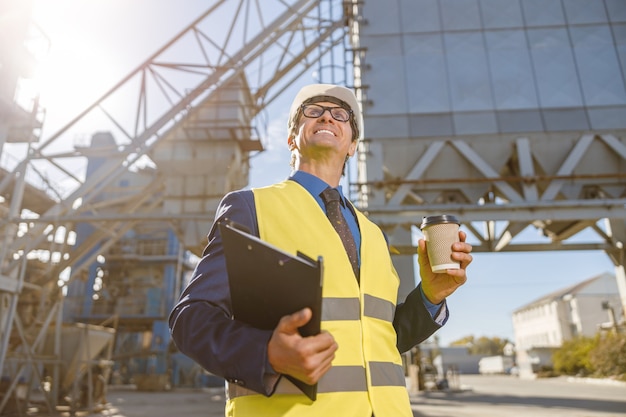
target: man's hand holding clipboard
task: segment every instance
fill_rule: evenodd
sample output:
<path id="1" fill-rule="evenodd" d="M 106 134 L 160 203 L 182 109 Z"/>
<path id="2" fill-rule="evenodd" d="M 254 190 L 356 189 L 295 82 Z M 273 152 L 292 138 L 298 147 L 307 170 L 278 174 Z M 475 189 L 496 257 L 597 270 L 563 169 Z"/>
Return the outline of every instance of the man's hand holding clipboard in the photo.
<path id="1" fill-rule="evenodd" d="M 332 350 L 330 357 L 312 358 L 307 365 L 316 369 L 289 369 L 290 358 L 286 357 L 296 346 L 291 346 L 304 337 L 320 334 L 322 299 L 323 264 L 321 257 L 314 260 L 303 254 L 292 255 L 274 246 L 243 230 L 234 223 L 226 221 L 219 224 L 226 260 L 234 318 L 260 329 L 274 330 L 269 350 L 270 362 L 274 346 L 274 353 L 280 351 L 278 360 L 285 363 L 286 369 L 275 369 L 282 373 L 313 401 L 316 397 L 317 383 L 307 384 L 301 380 L 317 381 L 329 367 L 337 345 L 328 333 L 315 342 L 321 346 L 312 346 L 311 349 Z M 292 375 L 301 375 L 299 380 Z M 321 361 L 316 367 L 315 360 Z"/>

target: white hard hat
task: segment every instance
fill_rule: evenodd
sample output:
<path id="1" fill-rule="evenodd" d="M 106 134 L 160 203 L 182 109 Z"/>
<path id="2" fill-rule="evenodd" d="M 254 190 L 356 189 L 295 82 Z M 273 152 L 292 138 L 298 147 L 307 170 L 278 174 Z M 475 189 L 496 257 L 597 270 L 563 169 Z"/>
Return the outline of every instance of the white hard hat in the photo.
<path id="1" fill-rule="evenodd" d="M 289 118 L 289 128 L 293 122 L 298 110 L 302 104 L 312 99 L 319 99 L 315 101 L 329 101 L 324 99 L 333 98 L 339 100 L 351 110 L 359 132 L 359 136 L 356 140 L 363 138 L 363 118 L 359 103 L 353 90 L 342 86 L 327 84 L 312 84 L 304 87 L 298 92 L 293 101 L 290 109 Z"/>

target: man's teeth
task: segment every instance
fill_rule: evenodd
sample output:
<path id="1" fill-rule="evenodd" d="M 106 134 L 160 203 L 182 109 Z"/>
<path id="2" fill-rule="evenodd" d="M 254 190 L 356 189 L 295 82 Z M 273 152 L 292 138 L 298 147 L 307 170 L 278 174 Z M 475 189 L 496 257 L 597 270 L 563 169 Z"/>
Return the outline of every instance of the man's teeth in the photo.
<path id="1" fill-rule="evenodd" d="M 324 129 L 322 129 L 315 132 L 316 133 L 326 133 L 330 134 L 334 136 L 334 133 L 332 131 Z"/>

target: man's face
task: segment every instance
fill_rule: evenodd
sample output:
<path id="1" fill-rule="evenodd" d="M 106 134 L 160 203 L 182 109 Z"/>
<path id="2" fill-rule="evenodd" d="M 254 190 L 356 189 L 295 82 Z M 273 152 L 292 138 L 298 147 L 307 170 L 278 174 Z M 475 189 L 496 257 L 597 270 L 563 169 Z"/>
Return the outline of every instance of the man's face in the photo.
<path id="1" fill-rule="evenodd" d="M 298 123 L 296 137 L 289 137 L 290 150 L 296 148 L 300 151 L 302 158 L 309 158 L 337 156 L 339 160 L 343 161 L 347 155 L 352 156 L 356 149 L 356 142 L 352 141 L 353 132 L 349 121 L 341 121 L 334 119 L 329 110 L 324 110 L 321 115 L 314 117 L 308 117 L 303 114 Z M 337 104 L 329 102 L 317 102 L 312 105 L 330 108 L 339 108 Z M 317 107 L 316 110 L 321 111 Z"/>

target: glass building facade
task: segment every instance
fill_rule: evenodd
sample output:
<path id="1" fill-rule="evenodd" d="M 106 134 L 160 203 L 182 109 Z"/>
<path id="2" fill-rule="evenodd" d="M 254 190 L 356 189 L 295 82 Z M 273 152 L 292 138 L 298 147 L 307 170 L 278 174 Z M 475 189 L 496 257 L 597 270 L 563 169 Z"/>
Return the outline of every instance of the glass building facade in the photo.
<path id="1" fill-rule="evenodd" d="M 362 6 L 363 21 L 360 27 L 360 45 L 365 51 L 362 78 L 368 103 L 364 109 L 368 121 L 367 138 L 457 136 L 530 132 L 594 131 L 626 129 L 626 0 L 392 0 L 366 3 Z"/>

